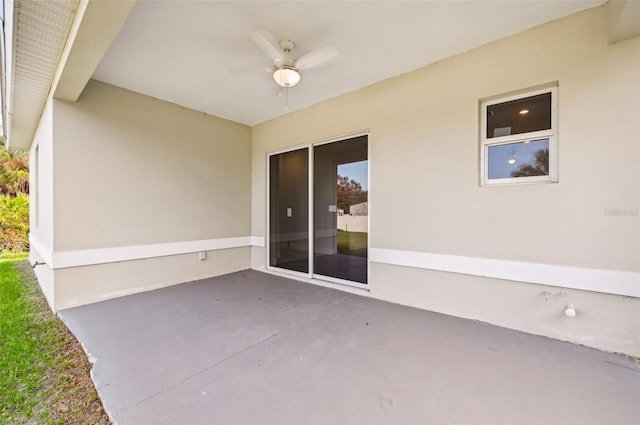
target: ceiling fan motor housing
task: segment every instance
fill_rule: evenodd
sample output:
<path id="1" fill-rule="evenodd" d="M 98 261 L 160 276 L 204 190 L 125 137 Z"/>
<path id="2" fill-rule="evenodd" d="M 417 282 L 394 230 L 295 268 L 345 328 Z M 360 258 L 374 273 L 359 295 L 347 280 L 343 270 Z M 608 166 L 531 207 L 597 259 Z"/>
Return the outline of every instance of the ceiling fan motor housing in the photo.
<path id="1" fill-rule="evenodd" d="M 283 39 L 285 40 L 280 41 L 280 46 L 282 49 L 283 50 L 288 53 L 289 52 L 295 47 L 295 45 L 293 41 L 287 39 Z"/>

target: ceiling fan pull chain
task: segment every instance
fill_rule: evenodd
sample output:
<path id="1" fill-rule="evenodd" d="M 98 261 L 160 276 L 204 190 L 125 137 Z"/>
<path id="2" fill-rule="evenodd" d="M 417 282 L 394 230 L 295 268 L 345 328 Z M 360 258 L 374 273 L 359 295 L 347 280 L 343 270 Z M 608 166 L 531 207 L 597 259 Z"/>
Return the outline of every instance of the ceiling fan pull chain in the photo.
<path id="1" fill-rule="evenodd" d="M 285 100 L 284 109 L 286 111 L 288 111 L 288 87 L 284 87 L 283 89 L 284 89 Z"/>

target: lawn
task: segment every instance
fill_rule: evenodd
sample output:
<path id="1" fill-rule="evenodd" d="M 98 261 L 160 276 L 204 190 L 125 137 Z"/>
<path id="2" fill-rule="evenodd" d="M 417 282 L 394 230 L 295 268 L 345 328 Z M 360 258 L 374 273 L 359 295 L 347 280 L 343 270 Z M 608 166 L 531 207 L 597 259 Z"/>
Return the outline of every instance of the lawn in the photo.
<path id="1" fill-rule="evenodd" d="M 349 232 L 338 229 L 338 238 L 337 242 L 338 248 L 338 253 L 348 255 L 363 257 L 367 257 L 368 233 L 364 232 Z"/>
<path id="2" fill-rule="evenodd" d="M 50 310 L 38 286 L 28 261 L 0 260 L 0 423 L 17 424 L 109 424 L 109 420 L 103 409 L 89 375 L 90 365 L 80 345 L 66 327 Z"/>

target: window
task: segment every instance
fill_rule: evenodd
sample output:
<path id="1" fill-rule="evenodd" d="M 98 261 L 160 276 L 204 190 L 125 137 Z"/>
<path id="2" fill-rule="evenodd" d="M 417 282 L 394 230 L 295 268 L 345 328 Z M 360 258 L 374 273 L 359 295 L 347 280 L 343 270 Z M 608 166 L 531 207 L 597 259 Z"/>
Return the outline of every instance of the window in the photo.
<path id="1" fill-rule="evenodd" d="M 557 86 L 529 92 L 524 94 L 481 102 L 481 181 L 483 185 L 495 185 L 558 182 Z"/>

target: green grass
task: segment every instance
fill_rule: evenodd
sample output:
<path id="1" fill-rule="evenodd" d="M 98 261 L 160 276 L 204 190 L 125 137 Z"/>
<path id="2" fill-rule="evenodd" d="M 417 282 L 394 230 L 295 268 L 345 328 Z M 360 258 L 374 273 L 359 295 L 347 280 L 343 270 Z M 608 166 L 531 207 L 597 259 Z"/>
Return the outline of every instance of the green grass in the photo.
<path id="1" fill-rule="evenodd" d="M 0 267 L 0 334 L 2 338 L 0 342 L 0 368 L 3 374 L 3 378 L 0 382 L 0 411 L 3 419 L 20 418 L 29 418 L 33 416 L 38 402 L 29 396 L 44 386 L 43 378 L 52 366 L 53 360 L 43 351 L 38 349 L 40 345 L 49 345 L 51 341 L 51 336 L 47 329 L 46 323 L 33 320 L 38 312 L 37 305 L 31 301 L 34 295 L 32 289 L 24 284 L 24 280 L 20 274 L 15 268 L 13 262 L 1 262 Z M 15 407 L 20 406 L 20 413 Z M 47 419 L 45 416 L 38 419 Z"/>
<path id="2" fill-rule="evenodd" d="M 26 261 L 0 261 L 0 423 L 17 424 L 74 424 L 89 423 L 104 424 L 108 422 L 89 376 L 90 365 L 78 343 L 61 321 L 51 312 L 36 282 L 30 267 Z"/>
<path id="3" fill-rule="evenodd" d="M 363 257 L 367 257 L 367 252 L 368 234 L 365 232 L 349 232 L 338 229 L 338 239 L 337 243 L 338 247 L 338 253 L 348 255 Z"/>

